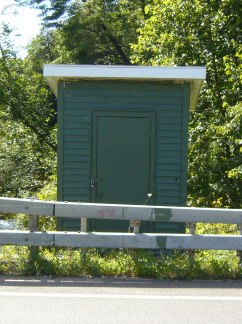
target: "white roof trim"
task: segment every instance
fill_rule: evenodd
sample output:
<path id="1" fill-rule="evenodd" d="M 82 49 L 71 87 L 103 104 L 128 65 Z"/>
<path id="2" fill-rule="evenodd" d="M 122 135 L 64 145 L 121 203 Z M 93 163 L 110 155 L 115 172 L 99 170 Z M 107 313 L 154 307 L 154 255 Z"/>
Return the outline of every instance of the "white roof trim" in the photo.
<path id="1" fill-rule="evenodd" d="M 198 97 L 203 80 L 206 78 L 206 67 L 165 67 L 143 66 L 130 66 L 98 65 L 63 65 L 45 64 L 43 75 L 46 80 L 57 97 L 57 84 L 59 80 L 68 81 L 68 80 L 97 79 L 104 80 L 108 79 L 113 80 L 135 80 L 140 81 L 144 80 L 157 81 L 168 81 L 181 83 L 182 82 L 192 82 L 190 97 L 190 108 L 191 110 L 195 109 Z"/>

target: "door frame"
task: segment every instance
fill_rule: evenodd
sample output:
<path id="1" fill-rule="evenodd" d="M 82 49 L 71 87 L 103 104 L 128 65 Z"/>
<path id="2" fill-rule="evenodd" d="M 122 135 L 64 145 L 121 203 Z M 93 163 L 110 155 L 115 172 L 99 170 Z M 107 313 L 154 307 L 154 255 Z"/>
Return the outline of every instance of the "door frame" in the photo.
<path id="1" fill-rule="evenodd" d="M 149 188 L 153 195 L 149 202 L 155 203 L 155 166 L 156 156 L 155 152 L 156 142 L 156 112 L 148 111 L 118 111 L 100 110 L 98 111 L 93 111 L 92 113 L 91 148 L 91 177 L 90 181 L 97 178 L 97 147 L 98 117 L 115 117 L 146 118 L 150 118 L 150 144 L 151 142 L 150 149 L 150 181 Z M 91 202 L 96 202 L 96 190 L 91 188 L 90 193 Z"/>

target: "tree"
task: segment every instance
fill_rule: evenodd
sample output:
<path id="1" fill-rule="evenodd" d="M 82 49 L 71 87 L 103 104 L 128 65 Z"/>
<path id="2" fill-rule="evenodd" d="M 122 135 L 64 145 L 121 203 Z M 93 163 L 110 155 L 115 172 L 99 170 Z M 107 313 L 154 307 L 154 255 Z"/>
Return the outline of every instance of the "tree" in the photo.
<path id="1" fill-rule="evenodd" d="M 16 54 L 12 49 L 9 39 L 9 37 L 11 30 L 5 25 L 0 40 L 0 99 L 1 109 L 8 113 L 14 121 L 18 121 L 22 123 L 38 137 L 40 146 L 47 148 L 49 147 L 56 151 L 55 137 L 53 136 L 56 119 L 56 108 L 51 100 L 49 100 L 50 95 L 50 91 L 45 83 L 41 74 L 32 70 L 27 61 L 17 58 Z"/>
<path id="2" fill-rule="evenodd" d="M 10 40 L 12 30 L 6 23 L 2 28 L 0 35 L 0 139 L 0 196 L 28 197 L 35 194 L 37 189 L 44 186 L 55 169 L 56 131 L 56 111 L 51 92 L 43 80 L 42 72 L 33 69 L 33 65 L 26 59 L 22 59 L 18 58 Z"/>
<path id="3" fill-rule="evenodd" d="M 132 45 L 133 52 L 132 59 L 133 63 L 155 65 L 173 64 L 182 65 L 206 65 L 207 69 L 207 86 L 206 90 L 207 104 L 203 92 L 203 99 L 204 109 L 209 108 L 219 108 L 223 110 L 222 103 L 225 99 L 231 106 L 241 99 L 240 91 L 234 92 L 230 95 L 230 91 L 225 91 L 228 87 L 228 78 L 226 74 L 228 60 L 232 61 L 235 69 L 242 63 L 238 56 L 241 51 L 242 37 L 241 33 L 242 23 L 242 9 L 240 0 L 168 0 L 164 1 L 160 0 L 154 0 L 154 4 L 146 5 L 146 11 L 151 16 L 146 21 L 145 25 L 140 29 L 140 35 L 137 43 Z M 241 91 L 241 84 L 239 88 Z"/>
<path id="4" fill-rule="evenodd" d="M 132 1 L 124 0 L 101 0 L 73 1 L 69 0 L 48 2 L 43 0 L 33 0 L 28 3 L 34 5 L 42 9 L 44 22 L 46 27 L 56 27 L 62 36 L 62 44 L 70 54 L 69 55 L 74 63 L 94 64 L 131 64 L 129 57 L 130 55 L 130 43 L 135 41 L 137 34 L 137 28 L 141 26 L 146 16 L 144 10 L 145 6 L 151 0 L 136 0 Z"/>
<path id="5" fill-rule="evenodd" d="M 73 3 L 77 3 L 80 1 L 66 0 L 16 0 L 14 1 L 20 5 L 28 5 L 39 9 L 42 11 L 42 15 L 44 18 L 44 22 L 49 26 L 57 26 L 58 24 L 58 20 L 66 14 L 70 7 Z"/>
<path id="6" fill-rule="evenodd" d="M 240 148 L 241 142 L 241 101 L 242 85 L 241 81 L 242 69 L 242 13 L 241 0 L 155 0 L 145 8 L 146 12 L 150 16 L 139 30 L 140 35 L 137 42 L 132 45 L 133 53 L 131 57 L 133 63 L 149 65 L 207 65 L 207 76 L 206 83 L 202 90 L 201 99 L 198 106 L 198 110 L 191 116 L 190 133 L 190 148 L 189 159 L 190 163 L 189 176 L 189 183 L 190 203 L 195 205 L 241 207 L 241 168 L 242 160 Z"/>
<path id="7" fill-rule="evenodd" d="M 233 106 L 226 106 L 226 118 L 222 120 L 216 112 L 213 116 L 207 116 L 206 112 L 194 112 L 190 122 L 189 155 L 189 176 L 188 183 L 190 204 L 195 205 L 203 206 L 241 208 L 242 178 L 242 102 Z"/>
<path id="8" fill-rule="evenodd" d="M 20 122 L 17 122 L 9 118 L 8 114 L 0 110 L 0 121 L 1 125 L 0 130 L 0 135 L 1 139 L 0 144 L 0 196 L 19 197 L 29 197 L 35 195 L 38 188 L 43 187 L 48 180 L 50 176 L 54 171 L 55 167 L 55 155 L 53 151 L 46 152 L 46 151 L 40 149 L 37 136 L 34 134 Z"/>

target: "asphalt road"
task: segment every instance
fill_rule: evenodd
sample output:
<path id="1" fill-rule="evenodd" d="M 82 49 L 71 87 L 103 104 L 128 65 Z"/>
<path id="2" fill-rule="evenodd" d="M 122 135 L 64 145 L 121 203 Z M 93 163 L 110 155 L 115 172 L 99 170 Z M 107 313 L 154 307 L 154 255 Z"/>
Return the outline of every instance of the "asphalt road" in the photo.
<path id="1" fill-rule="evenodd" d="M 15 323 L 22 324 L 49 323 L 53 324 L 70 323 L 93 324 L 112 323 L 143 323 L 147 324 L 166 323 L 242 323 L 242 281 L 166 281 L 143 279 L 133 279 L 73 278 L 27 277 L 0 276 L 0 323 L 9 324 Z"/>

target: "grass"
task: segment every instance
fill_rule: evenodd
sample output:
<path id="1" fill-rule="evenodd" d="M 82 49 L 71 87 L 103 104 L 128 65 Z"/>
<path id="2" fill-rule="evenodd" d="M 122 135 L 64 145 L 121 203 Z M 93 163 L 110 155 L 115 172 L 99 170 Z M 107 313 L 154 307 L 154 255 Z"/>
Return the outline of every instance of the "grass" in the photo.
<path id="1" fill-rule="evenodd" d="M 48 248 L 39 248 L 39 253 L 34 258 L 28 247 L 14 246 L 4 246 L 0 248 L 0 274 L 31 275 L 80 276 L 113 276 L 171 279 L 242 279 L 242 261 L 235 251 L 197 251 L 193 254 L 186 251 L 174 251 L 171 255 L 163 254 L 155 255 L 152 251 L 119 249 L 112 250 L 104 249 L 87 249 L 86 251 L 82 249 L 58 248 L 54 247 Z M 197 224 L 196 229 L 196 234 L 238 234 L 237 225 L 209 224 Z M 42 230 L 54 230 L 54 220 L 50 218 L 39 225 Z M 23 228 L 26 222 L 26 216 L 18 219 Z"/>
<path id="2" fill-rule="evenodd" d="M 240 260 L 235 251 L 196 251 L 193 258 L 188 252 L 175 251 L 172 255 L 155 255 L 150 252 L 139 250 L 140 251 L 126 250 L 108 250 L 88 249 L 85 254 L 82 249 L 39 248 L 39 253 L 37 257 L 32 258 L 28 248 L 22 247 L 5 246 L 0 249 L 0 274 L 33 275 L 80 276 L 111 276 L 134 277 L 156 278 L 165 279 L 242 279 L 242 269 Z"/>

